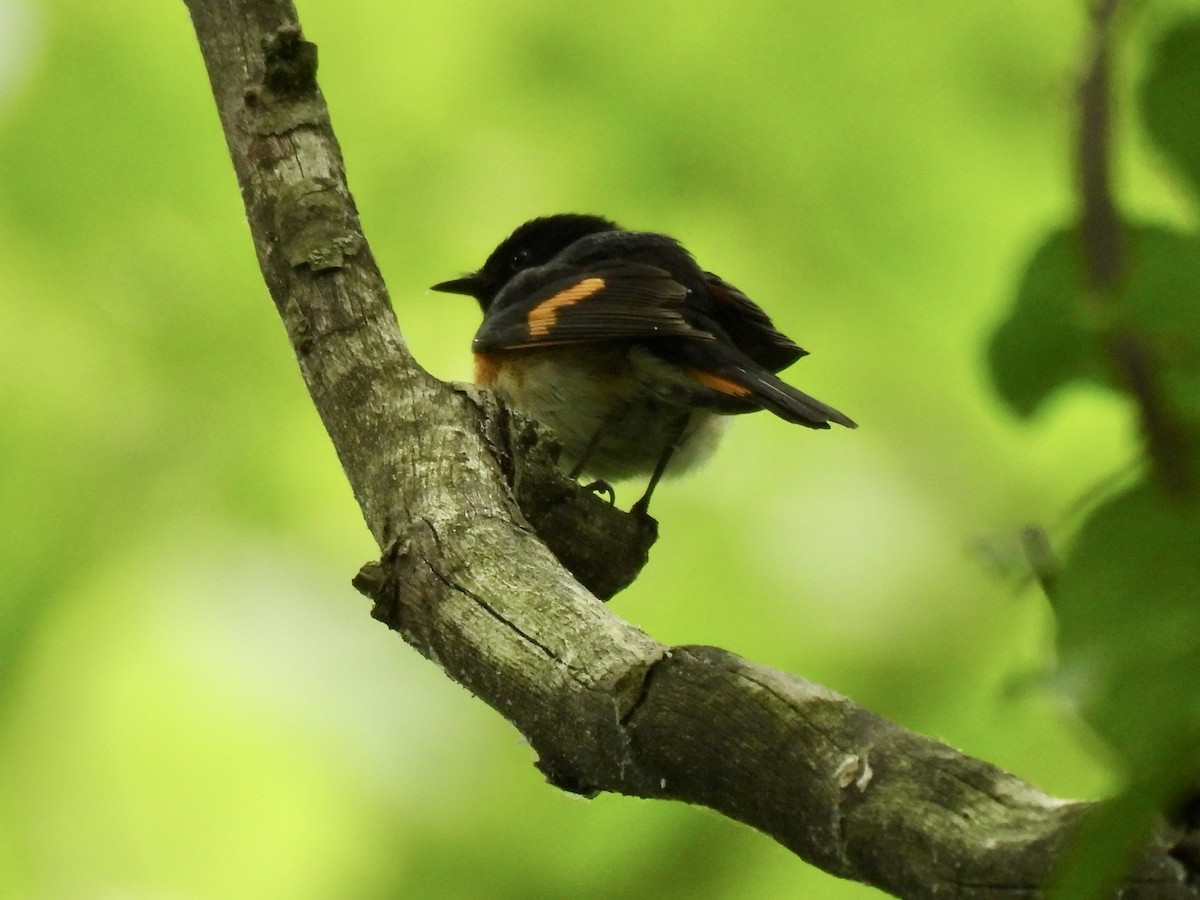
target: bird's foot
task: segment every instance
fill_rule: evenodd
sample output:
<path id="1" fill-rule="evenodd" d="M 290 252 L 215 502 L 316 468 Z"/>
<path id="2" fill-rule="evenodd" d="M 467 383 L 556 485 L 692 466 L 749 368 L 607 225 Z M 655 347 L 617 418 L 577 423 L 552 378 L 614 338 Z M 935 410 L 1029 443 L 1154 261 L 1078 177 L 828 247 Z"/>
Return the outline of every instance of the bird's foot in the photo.
<path id="1" fill-rule="evenodd" d="M 598 494 L 607 494 L 610 504 L 615 504 L 615 492 L 611 485 L 607 482 L 602 480 L 597 480 L 585 485 L 585 489 Z"/>

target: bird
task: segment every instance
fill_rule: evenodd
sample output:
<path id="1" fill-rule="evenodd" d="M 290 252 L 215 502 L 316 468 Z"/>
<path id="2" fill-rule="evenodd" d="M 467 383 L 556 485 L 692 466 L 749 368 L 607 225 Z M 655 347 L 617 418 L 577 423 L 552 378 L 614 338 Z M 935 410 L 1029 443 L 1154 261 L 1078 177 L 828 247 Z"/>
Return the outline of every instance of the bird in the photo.
<path id="1" fill-rule="evenodd" d="M 599 215 L 564 213 L 527 220 L 499 244 L 477 271 L 433 285 L 431 290 L 474 297 L 484 316 L 472 343 L 476 383 L 495 391 L 507 404 L 547 427 L 561 443 L 563 466 L 575 480 L 585 473 L 597 479 L 587 487 L 613 495 L 610 481 L 649 476 L 645 491 L 629 511 L 647 517 L 651 497 L 663 474 L 678 475 L 702 462 L 714 450 L 725 416 L 765 409 L 788 422 L 814 429 L 829 429 L 831 422 L 852 429 L 858 425 L 841 412 L 782 381 L 777 374 L 808 353 L 775 328 L 769 316 L 741 290 L 701 267 L 679 241 L 662 233 L 627 230 Z"/>

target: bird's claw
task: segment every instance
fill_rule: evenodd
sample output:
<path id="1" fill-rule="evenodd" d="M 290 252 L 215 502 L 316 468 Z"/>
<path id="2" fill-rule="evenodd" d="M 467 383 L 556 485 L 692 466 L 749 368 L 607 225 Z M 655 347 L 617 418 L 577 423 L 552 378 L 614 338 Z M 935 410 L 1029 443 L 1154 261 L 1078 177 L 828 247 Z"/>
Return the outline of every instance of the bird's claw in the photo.
<path id="1" fill-rule="evenodd" d="M 586 485 L 585 489 L 594 493 L 601 494 L 607 494 L 610 504 L 615 504 L 615 492 L 611 485 L 607 482 L 602 480 L 596 480 Z"/>

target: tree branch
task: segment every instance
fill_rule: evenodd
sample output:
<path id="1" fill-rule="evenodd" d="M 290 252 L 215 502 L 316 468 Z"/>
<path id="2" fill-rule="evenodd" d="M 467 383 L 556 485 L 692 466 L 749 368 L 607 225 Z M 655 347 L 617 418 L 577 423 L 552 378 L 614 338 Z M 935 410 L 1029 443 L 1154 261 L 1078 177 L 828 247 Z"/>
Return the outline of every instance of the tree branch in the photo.
<path id="1" fill-rule="evenodd" d="M 666 647 L 611 613 L 563 567 L 538 534 L 558 539 L 557 550 L 604 541 L 601 563 L 624 547 L 620 577 L 605 584 L 595 559 L 567 561 L 578 576 L 608 594 L 635 575 L 651 539 L 635 521 L 553 475 L 542 445 L 488 395 L 434 380 L 409 356 L 347 188 L 342 161 L 315 78 L 316 48 L 302 40 L 294 9 L 287 0 L 187 0 L 235 167 L 263 275 L 289 335 L 304 379 L 384 558 L 361 572 L 355 584 L 375 599 L 374 615 L 513 723 L 529 739 L 550 782 L 578 793 L 605 791 L 702 804 L 760 829 L 820 868 L 907 897 L 1035 897 L 1088 805 L 1056 800 L 996 768 L 875 716 L 828 689 L 709 647 Z M 1145 855 L 1127 896 L 1193 897 L 1163 835 Z"/>

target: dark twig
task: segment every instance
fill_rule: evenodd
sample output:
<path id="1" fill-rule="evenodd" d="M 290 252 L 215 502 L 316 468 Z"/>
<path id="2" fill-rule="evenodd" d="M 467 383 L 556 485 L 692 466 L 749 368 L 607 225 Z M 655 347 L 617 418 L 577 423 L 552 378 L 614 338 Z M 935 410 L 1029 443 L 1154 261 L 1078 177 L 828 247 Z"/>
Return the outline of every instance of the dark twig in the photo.
<path id="1" fill-rule="evenodd" d="M 1088 63 L 1078 90 L 1080 113 L 1077 151 L 1080 200 L 1080 224 L 1086 271 L 1092 288 L 1110 298 L 1117 290 L 1124 268 L 1121 220 L 1111 191 L 1110 179 L 1111 159 L 1110 128 L 1111 124 L 1111 90 L 1110 79 L 1112 26 L 1120 0 L 1101 0 L 1092 8 L 1093 30 Z"/>
<path id="2" fill-rule="evenodd" d="M 1120 5 L 1118 0 L 1100 0 L 1092 8 L 1093 31 L 1089 59 L 1079 86 L 1079 128 L 1077 138 L 1077 174 L 1080 206 L 1079 221 L 1086 276 L 1092 291 L 1110 307 L 1116 306 L 1128 265 L 1123 224 L 1111 187 L 1112 151 L 1111 133 L 1113 101 L 1111 83 L 1113 31 Z M 1131 330 L 1127 323 L 1118 321 L 1109 339 L 1108 350 L 1119 379 L 1135 401 L 1149 457 L 1163 485 L 1175 495 L 1189 494 L 1192 489 L 1189 442 L 1184 427 L 1171 413 L 1158 381 L 1158 363 L 1145 338 Z"/>

